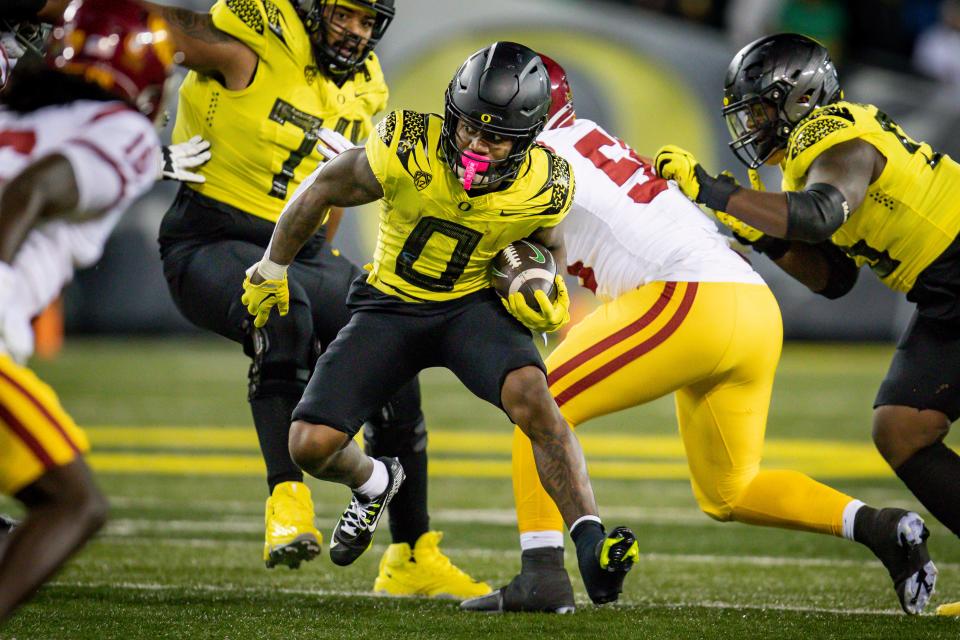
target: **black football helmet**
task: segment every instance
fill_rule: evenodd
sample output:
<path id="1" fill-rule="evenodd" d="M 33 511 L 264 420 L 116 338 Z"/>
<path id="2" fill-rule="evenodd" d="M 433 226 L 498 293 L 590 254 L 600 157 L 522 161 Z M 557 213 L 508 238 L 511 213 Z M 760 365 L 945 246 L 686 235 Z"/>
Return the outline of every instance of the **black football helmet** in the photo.
<path id="1" fill-rule="evenodd" d="M 318 66 L 336 80 L 353 73 L 362 65 L 381 39 L 395 16 L 395 0 L 292 0 L 310 36 Z M 329 17 L 339 7 L 354 10 L 372 11 L 375 21 L 371 37 L 365 42 L 355 34 L 332 23 Z M 328 39 L 338 42 L 336 46 L 330 46 Z"/>
<path id="2" fill-rule="evenodd" d="M 523 45 L 511 42 L 497 42 L 469 56 L 450 82 L 445 95 L 445 114 L 441 137 L 441 150 L 446 161 L 455 174 L 462 177 L 467 170 L 464 153 L 457 140 L 457 124 L 462 120 L 481 132 L 487 132 L 512 140 L 512 147 L 507 157 L 497 161 L 485 159 L 479 164 L 471 163 L 477 177 L 475 184 L 489 184 L 515 177 L 538 134 L 543 130 L 550 107 L 551 86 L 549 74 L 542 60 L 534 51 Z"/>
<path id="3" fill-rule="evenodd" d="M 756 169 L 786 145 L 791 132 L 798 123 L 815 109 L 842 99 L 842 93 L 836 71 L 826 48 L 814 40 L 803 35 L 784 33 L 761 38 L 747 45 L 737 53 L 729 65 L 725 80 L 723 110 L 732 140 L 729 144 L 737 158 L 749 168 Z"/>

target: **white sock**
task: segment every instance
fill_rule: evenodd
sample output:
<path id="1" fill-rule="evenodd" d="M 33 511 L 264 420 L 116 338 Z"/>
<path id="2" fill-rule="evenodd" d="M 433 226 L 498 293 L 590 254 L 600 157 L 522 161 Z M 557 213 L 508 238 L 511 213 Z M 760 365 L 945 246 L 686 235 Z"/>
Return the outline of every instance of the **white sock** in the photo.
<path id="1" fill-rule="evenodd" d="M 373 465 L 373 471 L 367 481 L 353 491 L 369 499 L 373 499 L 381 494 L 386 490 L 389 479 L 389 474 L 386 465 L 380 460 L 371 458 Z"/>
<path id="2" fill-rule="evenodd" d="M 842 517 L 842 537 L 849 540 L 854 540 L 854 525 L 856 515 L 860 508 L 866 505 L 862 501 L 854 499 L 845 506 Z"/>
<path id="3" fill-rule="evenodd" d="M 571 535 L 579 524 L 583 522 L 590 521 L 594 521 L 602 526 L 602 522 L 599 516 L 591 515 L 584 515 L 577 519 L 569 528 Z"/>
<path id="4" fill-rule="evenodd" d="M 520 534 L 520 542 L 521 550 L 550 547 L 557 548 L 564 548 L 564 539 L 562 531 L 550 530 L 543 530 L 541 531 L 533 531 Z"/>

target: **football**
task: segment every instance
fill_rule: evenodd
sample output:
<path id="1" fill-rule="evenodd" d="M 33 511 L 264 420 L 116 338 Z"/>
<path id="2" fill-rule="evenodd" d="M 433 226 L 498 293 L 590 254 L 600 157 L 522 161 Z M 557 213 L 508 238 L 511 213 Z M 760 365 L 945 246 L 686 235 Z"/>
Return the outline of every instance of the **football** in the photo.
<path id="1" fill-rule="evenodd" d="M 535 291 L 543 290 L 551 301 L 555 300 L 558 292 L 555 283 L 557 272 L 556 263 L 550 251 L 538 243 L 528 240 L 520 240 L 512 243 L 498 253 L 491 265 L 491 279 L 493 287 L 501 297 L 505 298 L 515 292 L 521 292 L 526 302 L 533 310 L 540 311 L 540 306 L 535 297 Z"/>

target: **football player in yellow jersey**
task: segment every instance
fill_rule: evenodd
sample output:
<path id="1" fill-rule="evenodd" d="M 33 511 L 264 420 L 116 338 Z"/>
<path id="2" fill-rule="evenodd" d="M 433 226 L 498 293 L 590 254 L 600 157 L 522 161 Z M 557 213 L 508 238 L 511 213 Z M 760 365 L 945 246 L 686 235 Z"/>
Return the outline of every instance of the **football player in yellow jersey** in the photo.
<path id="1" fill-rule="evenodd" d="M 721 213 L 717 216 L 740 236 L 813 291 L 834 299 L 852 288 L 860 266 L 868 265 L 888 287 L 902 292 L 918 307 L 874 401 L 873 438 L 880 453 L 922 504 L 954 533 L 960 536 L 960 503 L 952 495 L 960 480 L 960 457 L 942 442 L 951 424 L 960 414 L 960 395 L 946 391 L 960 386 L 960 241 L 960 164 L 912 138 L 875 106 L 843 101 L 838 78 L 826 50 L 812 39 L 792 33 L 761 38 L 743 48 L 730 63 L 725 82 L 724 111 L 733 139 L 730 147 L 751 172 L 763 164 L 779 165 L 783 172 L 782 193 L 739 187 L 731 178 L 710 176 L 687 151 L 667 146 L 657 154 L 656 167 L 662 176 L 676 180 L 688 197 Z"/>
<path id="2" fill-rule="evenodd" d="M 581 573 L 590 596 L 597 604 L 617 600 L 625 574 L 639 554 L 636 541 L 629 529 L 617 528 L 608 536 L 602 527 L 580 447 L 548 391 L 543 362 L 523 325 L 536 331 L 555 331 L 568 320 L 568 297 L 559 276 L 557 301 L 541 298 L 540 310 L 501 304 L 490 285 L 489 266 L 492 258 L 512 241 L 535 235 L 550 243 L 549 231 L 565 217 L 573 201 L 574 181 L 567 162 L 534 142 L 545 123 L 550 101 L 550 80 L 539 56 L 523 45 L 500 41 L 471 55 L 452 79 L 446 94 L 445 117 L 407 111 L 390 113 L 364 147 L 345 151 L 318 172 L 281 215 L 267 252 L 249 269 L 242 299 L 258 325 L 266 323 L 274 305 L 281 314 L 288 312 L 288 266 L 332 206 L 351 206 L 381 200 L 380 227 L 373 268 L 366 281 L 356 280 L 350 294 L 351 320 L 321 357 L 293 417 L 289 449 L 298 464 L 314 476 L 350 486 L 354 495 L 334 530 L 330 556 L 337 564 L 348 565 L 368 548 L 380 518 L 404 479 L 404 468 L 394 459 L 364 456 L 352 438 L 367 415 L 425 367 L 442 366 L 452 370 L 474 394 L 503 409 L 531 438 L 541 481 L 557 504 L 576 544 Z"/>
<path id="3" fill-rule="evenodd" d="M 394 0 L 219 0 L 207 14 L 162 7 L 190 71 L 181 89 L 174 142 L 200 135 L 212 143 L 213 158 L 199 171 L 205 182 L 183 187 L 161 225 L 160 242 L 165 274 L 174 301 L 190 322 L 238 342 L 252 361 L 249 373 L 249 399 L 267 472 L 270 495 L 266 505 L 264 559 L 268 568 L 282 563 L 293 568 L 319 554 L 321 535 L 315 526 L 312 500 L 300 469 L 292 462 L 287 446 L 291 412 L 302 394 L 315 359 L 347 322 L 346 296 L 349 283 L 363 272 L 329 247 L 321 227 L 292 263 L 297 282 L 291 289 L 290 314 L 265 328 L 254 327 L 239 302 L 239 285 L 247 266 L 264 252 L 281 211 L 290 196 L 323 159 L 317 148 L 322 136 L 359 141 L 371 132 L 373 115 L 385 108 L 388 91 L 374 49 L 394 16 Z M 431 587 L 430 595 L 465 596 L 490 590 L 453 566 L 437 549 L 438 533 L 430 532 L 426 506 L 426 465 L 425 430 L 417 381 L 413 379 L 383 407 L 371 411 L 366 444 L 374 455 L 399 455 L 414 480 L 406 487 L 410 508 L 392 511 L 391 528 L 396 543 L 407 549 L 406 581 Z"/>

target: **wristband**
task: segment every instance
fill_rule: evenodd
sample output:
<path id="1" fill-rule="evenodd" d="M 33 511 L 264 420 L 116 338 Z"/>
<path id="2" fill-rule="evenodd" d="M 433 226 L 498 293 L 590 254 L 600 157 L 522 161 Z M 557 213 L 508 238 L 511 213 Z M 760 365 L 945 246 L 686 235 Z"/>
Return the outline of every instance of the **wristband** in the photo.
<path id="1" fill-rule="evenodd" d="M 697 201 L 716 211 L 727 211 L 729 199 L 740 187 L 732 176 L 722 174 L 718 177 L 710 176 L 699 164 L 694 167 L 695 176 L 699 184 L 699 190 Z"/>
<path id="2" fill-rule="evenodd" d="M 258 264 L 257 270 L 265 280 L 283 280 L 286 276 L 288 265 L 282 265 L 271 261 L 268 257 L 264 257 Z"/>

